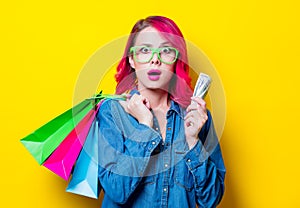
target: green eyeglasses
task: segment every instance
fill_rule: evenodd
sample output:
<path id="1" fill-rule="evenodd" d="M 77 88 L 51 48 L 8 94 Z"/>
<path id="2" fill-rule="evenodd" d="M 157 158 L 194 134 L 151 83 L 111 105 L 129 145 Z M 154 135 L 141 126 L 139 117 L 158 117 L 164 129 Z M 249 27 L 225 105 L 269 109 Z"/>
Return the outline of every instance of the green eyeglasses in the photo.
<path id="1" fill-rule="evenodd" d="M 179 53 L 177 49 L 172 47 L 152 48 L 145 46 L 134 46 L 130 48 L 130 53 L 134 53 L 133 54 L 135 61 L 142 63 L 145 63 L 150 62 L 150 61 L 153 57 L 155 52 L 157 54 L 158 58 L 161 62 L 166 64 L 170 64 L 174 63 L 177 59 L 178 57 L 178 53 Z"/>

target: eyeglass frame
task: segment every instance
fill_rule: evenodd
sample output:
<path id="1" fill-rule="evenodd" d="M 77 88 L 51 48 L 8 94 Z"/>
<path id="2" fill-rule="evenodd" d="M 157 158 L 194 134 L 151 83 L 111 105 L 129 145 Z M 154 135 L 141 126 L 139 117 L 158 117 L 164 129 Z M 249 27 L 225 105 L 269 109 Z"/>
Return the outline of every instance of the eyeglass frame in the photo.
<path id="1" fill-rule="evenodd" d="M 135 61 L 139 62 L 140 63 L 145 63 L 150 62 L 150 61 L 153 57 L 156 52 L 158 58 L 162 63 L 169 64 L 173 64 L 178 58 L 179 51 L 176 48 L 168 46 L 159 48 L 153 48 L 146 46 L 132 46 L 130 49 L 130 53 L 133 53 Z M 152 53 L 151 58 L 150 56 L 149 60 L 145 61 L 139 61 L 136 57 L 136 50 L 134 49 L 139 48 L 141 47 L 145 47 L 150 49 Z M 162 60 L 160 56 L 160 53 L 159 53 L 162 49 L 166 48 L 174 49 L 176 54 L 175 57 L 175 59 L 171 62 L 167 62 Z"/>

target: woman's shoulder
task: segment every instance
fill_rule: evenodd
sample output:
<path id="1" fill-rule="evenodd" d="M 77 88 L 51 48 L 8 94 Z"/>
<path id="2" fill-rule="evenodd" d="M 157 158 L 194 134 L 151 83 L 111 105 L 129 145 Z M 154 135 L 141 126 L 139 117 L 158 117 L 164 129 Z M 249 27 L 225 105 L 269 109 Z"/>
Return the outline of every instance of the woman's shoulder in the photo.
<path id="1" fill-rule="evenodd" d="M 103 111 L 115 109 L 121 108 L 121 106 L 119 102 L 119 100 L 108 98 L 110 99 L 106 99 L 102 101 L 101 102 L 101 103 L 99 111 Z"/>
<path id="2" fill-rule="evenodd" d="M 126 101 L 121 101 L 117 99 L 113 99 L 109 98 L 104 100 L 100 102 L 102 102 L 100 106 L 100 108 L 98 114 L 109 115 L 114 114 L 118 113 L 116 114 L 122 115 L 126 113 L 122 104 L 120 103 Z"/>

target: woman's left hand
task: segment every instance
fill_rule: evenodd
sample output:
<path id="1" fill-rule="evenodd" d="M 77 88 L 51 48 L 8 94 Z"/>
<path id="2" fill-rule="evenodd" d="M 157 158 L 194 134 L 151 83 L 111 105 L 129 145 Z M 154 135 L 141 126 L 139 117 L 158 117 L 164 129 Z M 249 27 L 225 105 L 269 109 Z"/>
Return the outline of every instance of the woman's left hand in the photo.
<path id="1" fill-rule="evenodd" d="M 206 107 L 206 102 L 202 99 L 199 97 L 191 97 L 192 101 L 190 105 L 186 108 L 187 113 L 185 117 L 185 134 L 187 142 L 189 146 L 189 149 L 192 149 L 196 144 L 198 140 L 198 135 L 201 129 L 207 120 L 208 119 Z"/>

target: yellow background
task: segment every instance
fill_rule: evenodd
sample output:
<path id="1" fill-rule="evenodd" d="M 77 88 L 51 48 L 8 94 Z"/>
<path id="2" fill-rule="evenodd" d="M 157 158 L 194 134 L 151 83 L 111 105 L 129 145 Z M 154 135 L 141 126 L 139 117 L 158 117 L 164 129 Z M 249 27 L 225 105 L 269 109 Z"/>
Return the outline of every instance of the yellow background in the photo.
<path id="1" fill-rule="evenodd" d="M 128 34 L 131 28 L 136 21 L 149 15 L 166 15 L 177 23 L 187 39 L 193 42 L 205 52 L 215 66 L 222 80 L 226 96 L 227 109 L 226 114 L 226 123 L 221 142 L 225 163 L 227 168 L 226 183 L 226 191 L 220 207 L 231 208 L 300 207 L 299 156 L 299 102 L 300 64 L 299 3 L 295 0 L 276 1 L 266 0 L 188 1 L 115 1 L 85 1 L 81 3 L 74 1 L 14 1 L 0 2 L 0 43 L 1 53 L 0 60 L 1 76 L 0 80 L 1 98 L 0 111 L 1 115 L 0 184 L 0 207 L 45 207 L 68 208 L 99 207 L 102 202 L 64 192 L 67 182 L 40 166 L 18 141 L 23 137 L 72 106 L 74 89 L 78 75 L 88 59 L 98 48 L 119 37 Z"/>

